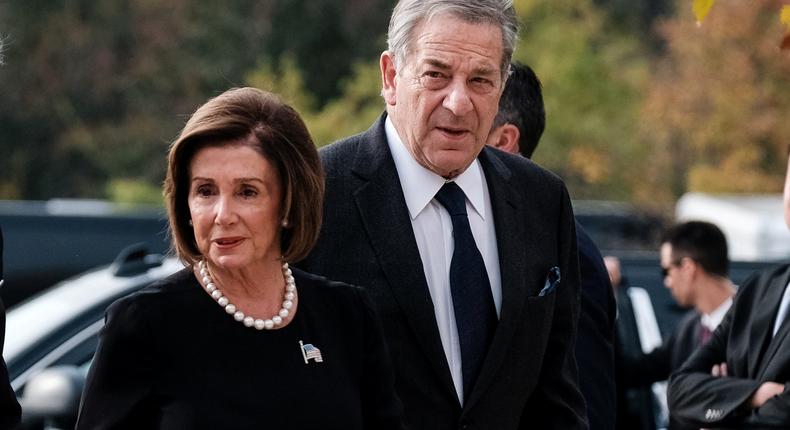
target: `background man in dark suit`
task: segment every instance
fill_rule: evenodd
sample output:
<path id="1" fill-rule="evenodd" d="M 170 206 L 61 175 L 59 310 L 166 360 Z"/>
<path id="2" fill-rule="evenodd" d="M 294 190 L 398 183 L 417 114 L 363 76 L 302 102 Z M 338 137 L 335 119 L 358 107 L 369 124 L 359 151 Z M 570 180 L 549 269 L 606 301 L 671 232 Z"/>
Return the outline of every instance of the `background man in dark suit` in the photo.
<path id="1" fill-rule="evenodd" d="M 9 384 L 6 366 L 2 356 L 5 332 L 5 311 L 2 300 L 0 298 L 0 430 L 13 428 L 18 424 L 20 417 L 20 407 L 17 401 L 14 393 Z M 0 229 L 0 288 L 2 287 L 3 279 L 3 242 L 2 229 Z M 2 35 L 0 35 L 0 67 L 3 63 L 3 42 Z"/>
<path id="2" fill-rule="evenodd" d="M 790 428 L 790 321 L 786 313 L 790 306 L 790 265 L 786 264 L 757 274 L 745 281 L 738 291 L 732 307 L 706 344 L 696 351 L 670 379 L 668 398 L 671 413 L 685 424 L 698 427 L 775 428 Z M 785 220 L 790 227 L 790 157 L 788 157 L 788 168 L 784 191 Z"/>
<path id="3" fill-rule="evenodd" d="M 11 429 L 15 427 L 19 422 L 21 410 L 13 391 L 9 383 L 8 375 L 5 363 L 2 358 L 5 330 L 5 310 L 3 306 L 2 299 L 0 299 L 0 430 Z M 3 253 L 3 240 L 2 231 L 0 228 L 0 287 L 2 287 L 3 279 L 3 265 L 2 261 Z M 0 55 L 2 52 L 2 46 L 0 46 Z"/>
<path id="4" fill-rule="evenodd" d="M 577 221 L 576 229 L 581 277 L 581 312 L 575 350 L 579 371 L 580 388 L 586 402 L 588 419 L 591 430 L 611 430 L 615 428 L 616 412 L 616 398 L 613 337 L 617 309 L 611 284 L 599 250 Z M 540 81 L 529 66 L 514 63 L 499 103 L 499 108 L 489 139 L 489 144 L 507 152 L 530 158 L 537 146 L 545 127 L 545 112 Z"/>
<path id="5" fill-rule="evenodd" d="M 659 347 L 647 354 L 623 357 L 620 363 L 623 382 L 629 387 L 637 387 L 668 379 L 671 373 L 679 369 L 695 350 L 709 340 L 712 333 L 721 322 L 729 309 L 736 289 L 728 277 L 729 265 L 727 241 L 722 231 L 714 224 L 700 221 L 691 221 L 675 225 L 664 233 L 661 245 L 661 264 L 665 284 L 679 305 L 695 308 L 682 318 L 674 332 Z M 698 428 L 685 426 L 670 414 L 669 428 L 673 430 Z"/>
<path id="6" fill-rule="evenodd" d="M 586 429 L 584 404 L 579 390 L 573 349 L 579 308 L 579 276 L 572 208 L 565 186 L 557 177 L 525 159 L 484 147 L 505 81 L 517 34 L 516 16 L 510 0 L 403 0 L 398 3 L 391 18 L 388 37 L 389 48 L 380 58 L 386 113 L 367 131 L 324 148 L 321 153 L 327 175 L 324 225 L 318 244 L 303 265 L 309 271 L 367 287 L 378 306 L 395 368 L 397 391 L 404 404 L 405 422 L 410 429 Z"/>

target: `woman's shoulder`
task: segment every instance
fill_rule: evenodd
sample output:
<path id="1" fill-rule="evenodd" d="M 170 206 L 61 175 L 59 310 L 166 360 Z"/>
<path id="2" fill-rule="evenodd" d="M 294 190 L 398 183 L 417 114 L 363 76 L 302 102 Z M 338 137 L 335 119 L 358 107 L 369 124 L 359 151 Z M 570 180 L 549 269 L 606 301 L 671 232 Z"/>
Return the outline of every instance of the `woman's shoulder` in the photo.
<path id="1" fill-rule="evenodd" d="M 162 279 L 155 281 L 139 290 L 115 301 L 107 310 L 108 316 L 121 313 L 136 315 L 142 313 L 152 314 L 160 312 L 162 307 L 167 305 L 171 300 L 180 300 L 185 296 L 201 290 L 194 286 L 196 280 L 190 266 L 185 268 Z"/>

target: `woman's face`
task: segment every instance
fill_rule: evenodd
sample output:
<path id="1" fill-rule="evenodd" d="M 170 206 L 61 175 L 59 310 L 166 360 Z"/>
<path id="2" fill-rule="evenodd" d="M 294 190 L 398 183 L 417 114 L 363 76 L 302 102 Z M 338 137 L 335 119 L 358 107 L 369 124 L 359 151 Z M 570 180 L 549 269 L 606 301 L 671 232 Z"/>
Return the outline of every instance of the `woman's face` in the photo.
<path id="1" fill-rule="evenodd" d="M 196 153 L 190 164 L 190 187 L 188 201 L 196 242 L 200 251 L 212 264 L 227 269 L 242 269 L 255 264 L 280 259 L 281 198 L 282 193 L 278 175 L 271 163 L 253 148 L 245 144 L 230 143 L 220 146 L 205 147 Z"/>

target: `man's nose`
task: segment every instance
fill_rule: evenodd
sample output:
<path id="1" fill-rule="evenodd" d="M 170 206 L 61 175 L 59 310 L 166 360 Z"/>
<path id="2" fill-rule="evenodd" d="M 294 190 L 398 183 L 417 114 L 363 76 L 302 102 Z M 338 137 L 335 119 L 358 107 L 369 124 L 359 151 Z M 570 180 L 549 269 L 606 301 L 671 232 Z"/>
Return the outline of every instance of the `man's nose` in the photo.
<path id="1" fill-rule="evenodd" d="M 466 82 L 456 78 L 450 85 L 449 91 L 445 97 L 442 105 L 456 116 L 462 116 L 468 113 L 472 110 L 473 106 L 468 87 Z"/>

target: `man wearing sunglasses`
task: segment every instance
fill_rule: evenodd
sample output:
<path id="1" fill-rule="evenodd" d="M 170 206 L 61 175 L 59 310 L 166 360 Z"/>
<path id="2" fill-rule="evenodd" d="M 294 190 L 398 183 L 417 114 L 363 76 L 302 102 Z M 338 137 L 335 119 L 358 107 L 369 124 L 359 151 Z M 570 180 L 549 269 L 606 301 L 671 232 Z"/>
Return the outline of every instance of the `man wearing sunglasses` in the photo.
<path id="1" fill-rule="evenodd" d="M 662 345 L 649 353 L 636 357 L 626 357 L 622 363 L 623 381 L 633 388 L 668 379 L 671 373 L 678 369 L 693 352 L 708 341 L 712 333 L 721 322 L 731 305 L 735 294 L 735 287 L 728 277 L 729 262 L 726 238 L 720 229 L 710 222 L 690 221 L 676 225 L 664 233 L 660 250 L 662 275 L 665 285 L 680 306 L 694 309 L 682 318 L 674 332 L 666 339 Z M 677 421 L 670 410 L 670 430 L 700 427 L 687 427 Z"/>
<path id="2" fill-rule="evenodd" d="M 710 428 L 790 428 L 790 329 L 790 287 L 790 265 L 783 264 L 757 273 L 742 283 L 731 309 L 708 342 L 687 360 L 671 378 L 668 390 L 669 407 L 675 416 L 692 426 Z M 786 223 L 790 226 L 790 149 L 787 158 L 788 167 L 784 191 L 784 214 Z"/>

